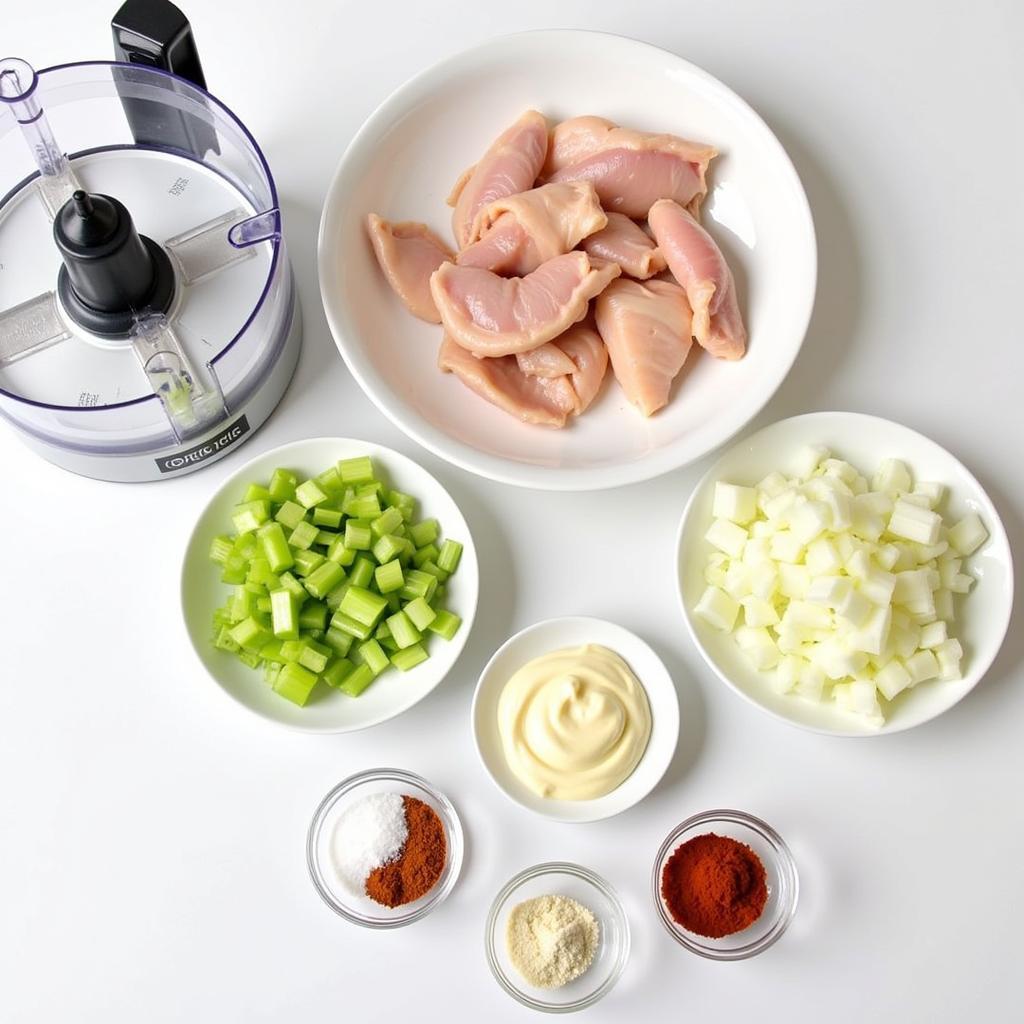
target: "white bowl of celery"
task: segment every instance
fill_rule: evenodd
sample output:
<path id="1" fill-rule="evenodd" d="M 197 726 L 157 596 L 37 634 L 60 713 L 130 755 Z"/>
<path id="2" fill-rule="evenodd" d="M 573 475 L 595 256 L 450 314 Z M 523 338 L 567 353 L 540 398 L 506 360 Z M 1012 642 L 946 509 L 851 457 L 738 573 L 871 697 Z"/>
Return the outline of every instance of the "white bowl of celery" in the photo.
<path id="1" fill-rule="evenodd" d="M 319 438 L 283 445 L 250 461 L 225 482 L 203 510 L 187 546 L 182 573 L 182 609 L 193 647 L 212 678 L 234 699 L 261 716 L 305 731 L 348 732 L 382 722 L 417 703 L 443 679 L 459 656 L 472 625 L 478 594 L 478 565 L 469 527 L 454 501 L 437 480 L 411 460 L 387 448 L 353 439 Z"/>

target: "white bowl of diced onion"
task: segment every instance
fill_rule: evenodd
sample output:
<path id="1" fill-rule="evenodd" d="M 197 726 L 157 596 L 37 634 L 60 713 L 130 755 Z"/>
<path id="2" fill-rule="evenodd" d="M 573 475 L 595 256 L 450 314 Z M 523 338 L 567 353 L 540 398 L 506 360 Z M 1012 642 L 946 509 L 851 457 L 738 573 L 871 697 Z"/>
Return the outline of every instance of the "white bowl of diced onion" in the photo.
<path id="1" fill-rule="evenodd" d="M 678 579 L 683 615 L 696 646 L 715 673 L 741 696 L 789 723 L 831 735 L 862 736 L 901 731 L 926 722 L 956 704 L 977 684 L 994 660 L 1008 628 L 1013 596 L 1013 564 L 1005 530 L 989 497 L 968 470 L 948 451 L 911 429 L 877 417 L 845 412 L 822 412 L 781 420 L 734 445 L 714 464 L 693 493 L 683 513 L 677 540 Z"/>

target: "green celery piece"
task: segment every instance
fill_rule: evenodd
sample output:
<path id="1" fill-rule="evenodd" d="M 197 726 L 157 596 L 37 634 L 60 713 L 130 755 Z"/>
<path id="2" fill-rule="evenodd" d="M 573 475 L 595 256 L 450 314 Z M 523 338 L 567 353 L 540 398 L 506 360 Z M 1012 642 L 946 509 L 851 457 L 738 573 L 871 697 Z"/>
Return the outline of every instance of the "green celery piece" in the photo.
<path id="1" fill-rule="evenodd" d="M 400 650 L 397 644 L 392 637 L 388 636 L 378 640 L 382 648 L 390 654 L 393 654 Z"/>
<path id="2" fill-rule="evenodd" d="M 252 669 L 259 667 L 261 660 L 258 654 L 252 651 L 241 649 L 234 654 L 243 664 Z"/>
<path id="3" fill-rule="evenodd" d="M 372 533 L 369 525 L 357 519 L 350 519 L 345 523 L 344 543 L 347 548 L 354 550 L 370 550 L 372 542 Z"/>
<path id="4" fill-rule="evenodd" d="M 459 616 L 445 609 L 439 609 L 434 620 L 426 627 L 429 631 L 449 641 L 454 637 L 463 622 Z"/>
<path id="5" fill-rule="evenodd" d="M 298 623 L 300 630 L 325 630 L 327 626 L 328 608 L 322 601 L 307 601 L 298 612 Z"/>
<path id="6" fill-rule="evenodd" d="M 296 598 L 289 590 L 283 588 L 270 593 L 272 625 L 274 636 L 281 639 L 297 639 L 299 635 L 299 627 Z"/>
<path id="7" fill-rule="evenodd" d="M 356 667 L 351 661 L 344 657 L 340 657 L 332 660 L 321 675 L 322 680 L 328 685 L 334 688 L 338 688 L 345 679 Z"/>
<path id="8" fill-rule="evenodd" d="M 233 623 L 240 622 L 252 615 L 256 608 L 256 596 L 243 585 L 236 585 L 230 600 L 229 614 Z"/>
<path id="9" fill-rule="evenodd" d="M 271 522 L 260 527 L 258 531 L 259 540 L 272 572 L 280 573 L 294 565 L 294 558 L 280 523 L 276 522 Z"/>
<path id="10" fill-rule="evenodd" d="M 415 499 L 413 496 L 394 490 L 387 491 L 386 500 L 388 505 L 399 509 L 405 522 L 410 522 L 414 516 L 416 504 Z"/>
<path id="11" fill-rule="evenodd" d="M 318 553 L 300 549 L 293 552 L 293 562 L 296 574 L 301 577 L 307 577 L 326 561 L 325 557 Z"/>
<path id="12" fill-rule="evenodd" d="M 407 572 L 404 586 L 400 592 L 400 597 L 406 601 L 410 601 L 418 597 L 422 597 L 429 602 L 433 596 L 438 583 L 436 576 L 418 569 L 412 569 Z"/>
<path id="13" fill-rule="evenodd" d="M 302 583 L 290 572 L 286 571 L 280 575 L 279 579 L 281 587 L 290 591 L 300 605 L 308 595 Z"/>
<path id="14" fill-rule="evenodd" d="M 320 528 L 318 528 L 316 539 L 314 541 L 315 544 L 329 549 L 330 546 L 339 535 L 337 532 Z"/>
<path id="15" fill-rule="evenodd" d="M 281 664 L 269 661 L 264 661 L 263 666 L 263 674 L 265 682 L 272 686 L 276 681 L 282 668 Z"/>
<path id="16" fill-rule="evenodd" d="M 325 633 L 323 639 L 324 644 L 328 646 L 338 655 L 342 657 L 348 654 L 354 641 L 354 639 L 352 635 L 332 626 Z"/>
<path id="17" fill-rule="evenodd" d="M 268 595 L 268 588 L 262 584 L 253 582 L 247 579 L 246 582 L 242 585 L 245 590 L 257 596 L 258 597 Z"/>
<path id="18" fill-rule="evenodd" d="M 327 495 L 332 497 L 342 492 L 344 485 L 336 466 L 331 466 L 326 470 L 319 474 L 315 479 L 317 483 L 320 487 Z"/>
<path id="19" fill-rule="evenodd" d="M 270 518 L 270 502 L 259 500 L 243 503 L 235 506 L 232 515 L 232 522 L 237 534 L 242 534 L 254 531 Z"/>
<path id="20" fill-rule="evenodd" d="M 373 481 L 375 476 L 372 461 L 369 456 L 339 460 L 337 467 L 341 479 L 344 484 L 358 484 Z"/>
<path id="21" fill-rule="evenodd" d="M 412 646 L 421 640 L 422 636 L 405 611 L 399 611 L 386 619 L 392 637 L 401 650 Z"/>
<path id="22" fill-rule="evenodd" d="M 447 593 L 447 586 L 444 584 L 439 584 L 435 590 L 434 594 L 430 601 L 434 604 L 438 604 L 443 600 Z"/>
<path id="23" fill-rule="evenodd" d="M 352 697 L 357 697 L 369 687 L 375 678 L 368 665 L 363 664 L 355 667 L 340 684 L 338 689 Z"/>
<path id="24" fill-rule="evenodd" d="M 332 540 L 327 553 L 328 559 L 344 567 L 350 566 L 354 562 L 356 555 L 356 551 L 345 546 L 344 539 L 344 535 L 337 535 Z"/>
<path id="25" fill-rule="evenodd" d="M 266 614 L 272 614 L 272 603 L 269 595 L 267 596 L 258 596 L 256 602 L 256 610 L 261 613 Z"/>
<path id="26" fill-rule="evenodd" d="M 231 555 L 232 547 L 231 539 L 225 535 L 221 535 L 214 538 L 211 542 L 209 550 L 209 558 L 214 562 L 223 566 Z"/>
<path id="27" fill-rule="evenodd" d="M 270 501 L 273 497 L 269 490 L 261 485 L 256 483 L 250 483 L 243 497 L 243 503 L 260 500 L 265 501 Z"/>
<path id="28" fill-rule="evenodd" d="M 389 612 L 393 613 L 401 610 L 403 603 L 400 596 L 400 592 L 392 592 L 386 595 L 388 603 L 388 608 Z"/>
<path id="29" fill-rule="evenodd" d="M 348 588 L 352 584 L 347 580 L 343 580 L 329 592 L 324 599 L 325 604 L 332 612 L 337 610 L 341 603 Z"/>
<path id="30" fill-rule="evenodd" d="M 318 526 L 332 529 L 336 529 L 340 527 L 343 515 L 341 511 L 318 506 L 314 509 L 313 516 L 313 523 Z"/>
<path id="31" fill-rule="evenodd" d="M 375 639 L 380 640 L 388 638 L 391 636 L 390 629 L 387 624 L 386 620 L 379 624 L 373 635 Z"/>
<path id="32" fill-rule="evenodd" d="M 272 638 L 255 617 L 251 615 L 234 626 L 230 630 L 231 637 L 240 647 L 258 652 L 259 648 L 267 641 Z"/>
<path id="33" fill-rule="evenodd" d="M 392 561 L 405 549 L 405 543 L 403 539 L 386 533 L 373 545 L 372 552 L 377 561 L 382 564 Z"/>
<path id="34" fill-rule="evenodd" d="M 418 643 L 391 654 L 391 663 L 403 672 L 408 671 L 428 659 L 429 655 L 427 651 L 421 644 Z"/>
<path id="35" fill-rule="evenodd" d="M 309 479 L 300 484 L 296 488 L 296 500 L 307 510 L 325 502 L 328 500 L 328 496 L 315 480 Z"/>
<path id="36" fill-rule="evenodd" d="M 300 706 L 305 706 L 317 682 L 318 675 L 295 663 L 287 663 L 281 669 L 273 685 L 274 692 Z"/>
<path id="37" fill-rule="evenodd" d="M 401 512 L 397 509 L 389 507 L 379 516 L 371 522 L 371 530 L 375 538 L 380 538 L 387 534 L 392 533 L 402 527 L 403 522 Z"/>
<path id="38" fill-rule="evenodd" d="M 226 605 L 214 610 L 212 617 L 213 627 L 214 625 L 213 635 L 217 634 L 221 626 L 229 626 L 234 624 L 234 620 L 231 618 L 230 611 L 231 598 Z"/>
<path id="39" fill-rule="evenodd" d="M 278 664 L 285 664 L 287 660 L 281 656 L 282 640 L 271 640 L 266 643 L 260 648 L 259 655 L 265 661 Z"/>
<path id="40" fill-rule="evenodd" d="M 294 529 L 288 538 L 289 545 L 293 548 L 308 550 L 316 540 L 319 530 L 316 526 L 306 521 L 301 521 Z"/>
<path id="41" fill-rule="evenodd" d="M 307 638 L 304 642 L 304 648 L 299 656 L 298 663 L 313 672 L 318 673 L 324 670 L 333 652 L 331 648 L 312 639 Z"/>
<path id="42" fill-rule="evenodd" d="M 420 596 L 405 605 L 403 610 L 417 629 L 421 631 L 427 628 L 436 618 L 437 612 Z"/>
<path id="43" fill-rule="evenodd" d="M 287 502 L 293 499 L 295 494 L 295 488 L 298 482 L 297 477 L 292 472 L 278 467 L 272 474 L 268 490 L 273 500 L 277 502 Z"/>
<path id="44" fill-rule="evenodd" d="M 232 550 L 232 554 L 240 556 L 248 561 L 257 553 L 258 545 L 258 540 L 250 533 L 238 535 L 233 541 Z"/>
<path id="45" fill-rule="evenodd" d="M 382 595 L 401 589 L 404 584 L 404 576 L 401 563 L 395 559 L 378 566 L 374 571 L 374 578 L 377 588 Z"/>
<path id="46" fill-rule="evenodd" d="M 340 613 L 373 630 L 387 606 L 386 599 L 358 585 L 351 585 L 347 591 L 339 608 Z"/>
<path id="47" fill-rule="evenodd" d="M 240 649 L 239 643 L 235 640 L 231 634 L 231 630 L 226 626 L 222 626 L 218 632 L 214 642 L 214 646 L 219 649 L 233 653 L 237 653 Z"/>
<path id="48" fill-rule="evenodd" d="M 344 515 L 360 519 L 374 520 L 380 516 L 382 512 L 377 494 L 362 496 L 356 496 L 346 501 L 343 506 Z"/>
<path id="49" fill-rule="evenodd" d="M 298 662 L 301 655 L 305 647 L 305 640 L 285 640 L 281 644 L 279 655 L 282 660 L 286 662 Z"/>
<path id="50" fill-rule="evenodd" d="M 323 599 L 331 590 L 345 579 L 345 570 L 336 563 L 325 560 L 311 573 L 305 579 L 305 588 L 313 598 Z"/>
<path id="51" fill-rule="evenodd" d="M 330 621 L 331 628 L 344 632 L 359 640 L 365 640 L 369 638 L 372 632 L 372 626 L 368 626 L 350 617 L 339 610 L 332 617 Z"/>
<path id="52" fill-rule="evenodd" d="M 431 518 L 409 526 L 409 537 L 417 549 L 432 544 L 439 538 L 439 525 L 437 519 Z"/>
<path id="53" fill-rule="evenodd" d="M 450 574 L 441 568 L 434 562 L 426 561 L 419 567 L 421 572 L 427 573 L 435 577 L 438 583 L 442 583 L 446 582 Z"/>
<path id="54" fill-rule="evenodd" d="M 275 520 L 290 530 L 294 530 L 299 524 L 305 520 L 306 513 L 302 506 L 290 500 L 286 500 L 278 509 L 275 515 Z"/>
<path id="55" fill-rule="evenodd" d="M 425 562 L 435 562 L 440 550 L 432 543 L 416 550 L 412 557 L 412 563 L 419 569 Z"/>
<path id="56" fill-rule="evenodd" d="M 375 563 L 368 557 L 361 555 L 357 557 L 350 570 L 349 575 L 350 582 L 355 586 L 365 588 L 369 586 L 373 578 Z"/>
<path id="57" fill-rule="evenodd" d="M 375 677 L 389 666 L 389 658 L 376 640 L 371 639 L 359 645 L 357 649 L 357 663 L 364 664 L 369 667 Z"/>
<path id="58" fill-rule="evenodd" d="M 362 497 L 374 495 L 380 496 L 383 495 L 384 489 L 383 484 L 378 480 L 375 479 L 364 483 L 357 485 L 355 489 L 355 497 Z"/>
<path id="59" fill-rule="evenodd" d="M 457 568 L 463 552 L 463 545 L 459 542 L 449 539 L 444 541 L 441 547 L 437 562 L 438 567 L 448 573 L 454 573 Z"/>

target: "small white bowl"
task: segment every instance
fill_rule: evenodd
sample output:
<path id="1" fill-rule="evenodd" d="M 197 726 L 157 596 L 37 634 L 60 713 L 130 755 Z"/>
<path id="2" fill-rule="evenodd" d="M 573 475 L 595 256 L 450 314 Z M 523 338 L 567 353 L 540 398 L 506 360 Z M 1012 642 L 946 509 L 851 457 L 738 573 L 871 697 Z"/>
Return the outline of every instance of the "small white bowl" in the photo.
<path id="1" fill-rule="evenodd" d="M 306 732 L 326 733 L 354 731 L 387 721 L 420 701 L 441 682 L 458 659 L 472 627 L 478 599 L 479 577 L 477 557 L 469 527 L 454 500 L 434 477 L 410 459 L 386 447 L 360 440 L 324 437 L 293 442 L 274 448 L 250 460 L 223 482 L 198 517 L 184 554 L 181 582 L 181 602 L 186 628 L 195 652 L 212 679 L 233 699 L 263 718 Z M 250 482 L 267 480 L 276 467 L 288 468 L 300 474 L 316 475 L 340 459 L 370 454 L 378 472 L 396 488 L 417 498 L 420 517 L 437 517 L 443 536 L 463 542 L 464 548 L 458 570 L 449 580 L 446 606 L 462 618 L 462 625 L 451 642 L 436 638 L 427 661 L 407 672 L 389 669 L 356 699 L 337 692 L 320 694 L 303 708 L 277 695 L 264 681 L 260 670 L 248 668 L 229 653 L 214 648 L 210 638 L 212 611 L 223 604 L 231 588 L 220 582 L 218 567 L 207 558 L 210 541 L 217 535 L 231 532 L 230 512 Z"/>
<path id="2" fill-rule="evenodd" d="M 765 404 L 785 378 L 803 342 L 815 294 L 817 258 L 813 225 L 805 193 L 789 158 L 769 128 L 745 102 L 710 74 L 672 53 L 625 37 L 582 31 L 536 31 L 493 39 L 422 71 L 394 93 L 366 121 L 343 155 L 326 196 L 318 244 L 320 288 L 328 321 L 338 347 L 363 391 L 407 434 L 443 458 L 474 473 L 511 484 L 550 490 L 581 490 L 614 487 L 656 476 L 702 457 L 742 429 Z M 412 318 L 388 287 L 376 263 L 364 226 L 369 212 L 391 219 L 424 221 L 450 239 L 450 211 L 444 201 L 459 174 L 476 161 L 499 132 L 532 106 L 554 121 L 582 114 L 601 115 L 636 129 L 670 132 L 712 143 L 722 152 L 713 164 L 703 218 L 732 263 L 750 336 L 749 352 L 741 362 L 727 363 L 695 351 L 666 408 L 647 420 L 631 406 L 610 374 L 593 406 L 566 429 L 554 430 L 520 423 L 468 391 L 454 376 L 438 372 L 436 364 L 441 328 Z"/>
<path id="3" fill-rule="evenodd" d="M 678 698 L 673 680 L 659 657 L 643 640 L 621 626 L 595 618 L 570 617 L 541 621 L 512 636 L 494 654 L 482 672 L 473 698 L 472 719 L 477 751 L 492 780 L 511 800 L 548 819 L 564 822 L 591 822 L 619 814 L 643 799 L 664 775 L 675 751 L 680 726 Z M 506 681 L 522 666 L 537 657 L 556 650 L 590 643 L 605 646 L 620 655 L 629 665 L 647 693 L 652 717 L 652 731 L 646 750 L 633 772 L 619 787 L 604 796 L 589 800 L 555 800 L 539 796 L 518 780 L 506 762 L 497 723 L 498 702 Z"/>
<path id="4" fill-rule="evenodd" d="M 677 540 L 678 583 L 683 616 L 695 644 L 710 667 L 732 689 L 775 717 L 813 731 L 840 736 L 870 736 L 898 732 L 925 723 L 955 705 L 979 682 L 995 658 L 1008 628 L 1013 598 L 1013 565 L 1006 532 L 993 504 L 976 479 L 952 454 L 922 435 L 900 424 L 868 415 L 837 411 L 807 414 L 779 421 L 733 445 L 712 467 L 695 488 L 682 515 Z M 963 678 L 955 681 L 930 681 L 905 691 L 891 703 L 885 723 L 879 728 L 863 725 L 828 701 L 817 703 L 772 691 L 765 675 L 750 667 L 730 635 L 718 631 L 691 612 L 705 586 L 703 573 L 711 547 L 703 537 L 711 521 L 714 484 L 718 479 L 752 486 L 773 470 L 783 470 L 801 447 L 821 443 L 865 473 L 873 473 L 882 458 L 893 457 L 905 461 L 916 480 L 942 482 L 950 491 L 942 510 L 946 519 L 977 511 L 989 533 L 989 540 L 965 562 L 968 571 L 978 579 L 968 595 L 958 599 L 954 634 L 964 647 Z"/>

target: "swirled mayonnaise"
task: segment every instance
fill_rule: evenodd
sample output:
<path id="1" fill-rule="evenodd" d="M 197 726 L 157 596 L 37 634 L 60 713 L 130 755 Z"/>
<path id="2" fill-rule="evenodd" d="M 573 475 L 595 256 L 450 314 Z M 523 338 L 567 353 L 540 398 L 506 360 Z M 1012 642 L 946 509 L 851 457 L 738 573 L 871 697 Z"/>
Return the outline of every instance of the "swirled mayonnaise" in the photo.
<path id="1" fill-rule="evenodd" d="M 586 645 L 552 652 L 528 662 L 510 678 L 503 689 L 498 702 L 498 727 L 506 760 L 517 778 L 540 796 L 566 800 L 585 800 L 605 795 L 619 786 L 632 772 L 645 751 L 651 732 L 651 711 L 645 690 L 621 656 L 602 646 Z"/>

